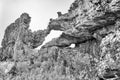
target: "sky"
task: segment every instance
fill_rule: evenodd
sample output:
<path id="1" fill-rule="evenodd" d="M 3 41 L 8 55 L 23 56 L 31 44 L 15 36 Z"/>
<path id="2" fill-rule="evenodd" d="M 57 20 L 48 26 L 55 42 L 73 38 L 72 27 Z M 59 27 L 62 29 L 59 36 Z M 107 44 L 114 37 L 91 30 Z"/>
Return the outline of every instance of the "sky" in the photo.
<path id="1" fill-rule="evenodd" d="M 53 19 L 57 18 L 57 12 L 60 11 L 63 13 L 66 13 L 67 12 L 69 8 L 71 3 L 75 1 L 73 0 L 0 0 L 0 43 L 1 43 L 4 33 L 5 30 L 7 26 L 14 22 L 21 14 L 25 12 L 26 12 L 27 14 L 28 12 L 31 17 L 30 30 L 31 28 L 33 32 L 34 31 L 41 29 L 43 30 L 43 29 L 47 28 L 49 21 L 50 18 L 54 18 Z M 44 44 L 49 41 L 53 38 L 57 37 L 63 32 L 57 31 L 52 31 L 46 38 L 45 42 L 44 43 Z"/>

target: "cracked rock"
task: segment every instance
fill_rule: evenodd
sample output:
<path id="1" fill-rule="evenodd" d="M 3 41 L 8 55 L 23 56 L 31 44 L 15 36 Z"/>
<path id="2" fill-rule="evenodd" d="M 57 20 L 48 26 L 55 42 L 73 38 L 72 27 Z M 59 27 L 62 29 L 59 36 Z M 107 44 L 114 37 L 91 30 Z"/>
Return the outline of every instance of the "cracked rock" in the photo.
<path id="1" fill-rule="evenodd" d="M 70 8 L 67 13 L 57 12 L 58 16 L 56 19 L 50 19 L 48 26 L 45 30 L 38 30 L 33 32 L 29 29 L 29 25 L 31 20 L 31 18 L 28 13 L 23 13 L 19 18 L 15 20 L 15 22 L 11 24 L 6 28 L 3 40 L 2 41 L 2 46 L 0 49 L 0 62 L 1 60 L 0 69 L 0 73 L 4 72 L 7 75 L 0 75 L 0 78 L 4 78 L 4 80 L 24 80 L 22 79 L 29 80 L 119 80 L 120 78 L 120 23 L 120 10 L 119 6 L 120 0 L 76 0 L 71 4 Z M 52 30 L 57 30 L 62 31 L 62 34 L 57 38 L 55 38 L 50 41 L 42 46 L 41 46 L 44 41 L 46 36 L 49 35 Z M 42 47 L 37 51 L 35 48 L 39 47 L 40 46 Z M 10 63 L 14 63 L 14 68 L 10 65 Z M 76 45 L 73 47 L 69 47 L 73 44 Z M 6 65 L 10 67 L 5 68 Z"/>

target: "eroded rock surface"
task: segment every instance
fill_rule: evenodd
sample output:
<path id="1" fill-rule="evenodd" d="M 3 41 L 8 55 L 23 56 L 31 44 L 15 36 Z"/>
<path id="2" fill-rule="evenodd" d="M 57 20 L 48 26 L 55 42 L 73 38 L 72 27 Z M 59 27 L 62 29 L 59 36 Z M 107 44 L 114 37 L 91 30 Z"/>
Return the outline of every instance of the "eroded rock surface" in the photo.
<path id="1" fill-rule="evenodd" d="M 58 16 L 58 18 L 54 19 L 50 19 L 49 25 L 48 25 L 47 29 L 43 30 L 40 30 L 33 32 L 29 29 L 29 25 L 31 20 L 31 18 L 27 13 L 23 13 L 16 21 L 7 27 L 2 43 L 2 47 L 0 49 L 0 54 L 1 65 L 5 63 L 10 62 L 14 64 L 10 68 L 6 69 L 6 68 L 2 70 L 5 74 L 0 73 L 1 74 L 0 78 L 6 80 L 61 80 L 119 80 L 120 78 L 120 64 L 119 60 L 120 56 L 119 57 L 120 45 L 120 10 L 120 0 L 75 0 L 71 5 L 69 11 L 68 9 L 68 13 L 65 13 L 57 12 Z M 57 38 L 52 39 L 52 40 L 41 47 L 40 50 L 36 51 L 35 47 L 36 48 L 41 45 L 45 41 L 45 37 L 53 30 L 56 30 L 63 31 L 61 35 Z M 71 44 L 75 44 L 75 47 L 71 47 L 70 48 Z M 2 65 L 0 68 L 1 69 Z"/>

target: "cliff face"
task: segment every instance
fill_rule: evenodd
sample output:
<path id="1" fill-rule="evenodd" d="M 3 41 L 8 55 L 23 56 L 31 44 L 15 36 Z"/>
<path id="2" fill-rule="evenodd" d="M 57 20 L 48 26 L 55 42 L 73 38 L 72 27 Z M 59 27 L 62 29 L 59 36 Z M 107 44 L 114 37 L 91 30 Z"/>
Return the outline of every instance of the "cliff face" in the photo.
<path id="1" fill-rule="evenodd" d="M 0 50 L 0 57 L 1 63 L 0 67 L 1 75 L 1 79 L 10 80 L 65 80 L 112 80 L 110 79 L 119 80 L 120 78 L 120 62 L 119 64 L 120 56 L 120 32 L 119 28 L 120 24 L 120 0 L 75 0 L 71 5 L 69 11 L 68 9 L 68 13 L 63 14 L 60 12 L 56 13 L 58 14 L 58 18 L 54 19 L 50 19 L 49 25 L 48 25 L 47 29 L 43 30 L 40 30 L 33 32 L 29 29 L 29 24 L 31 20 L 30 16 L 26 13 L 24 13 L 13 23 L 7 27 L 2 43 L 2 47 Z M 50 30 L 56 30 L 63 31 L 62 35 L 60 35 L 60 37 L 54 39 L 42 46 L 40 50 L 38 51 L 34 50 L 44 42 L 46 36 L 52 31 Z M 70 47 L 73 43 L 76 47 Z"/>

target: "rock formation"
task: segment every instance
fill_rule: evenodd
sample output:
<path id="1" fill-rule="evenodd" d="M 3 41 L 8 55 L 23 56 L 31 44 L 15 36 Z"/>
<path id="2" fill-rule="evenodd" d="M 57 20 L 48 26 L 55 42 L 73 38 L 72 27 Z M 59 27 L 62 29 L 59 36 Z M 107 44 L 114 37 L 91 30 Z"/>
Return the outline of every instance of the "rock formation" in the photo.
<path id="1" fill-rule="evenodd" d="M 0 49 L 0 62 L 1 60 L 0 71 L 1 69 L 0 78 L 3 80 L 120 80 L 120 45 L 120 0 L 76 0 L 71 4 L 70 8 L 67 13 L 64 14 L 60 12 L 57 12 L 58 16 L 58 18 L 54 19 L 50 19 L 49 25 L 48 25 L 47 29 L 43 30 L 40 30 L 33 32 L 29 29 L 29 24 L 31 20 L 31 18 L 27 13 L 23 13 L 17 20 L 6 28 L 3 40 L 2 41 L 2 46 Z M 53 30 L 56 30 L 63 31 L 60 37 L 52 39 L 52 40 L 41 47 L 40 50 L 36 51 L 35 47 L 36 48 L 41 45 L 45 41 L 45 37 Z M 75 44 L 75 47 L 69 47 L 73 44 Z M 4 69 L 4 66 L 8 66 L 8 65 L 11 67 L 5 67 Z"/>

